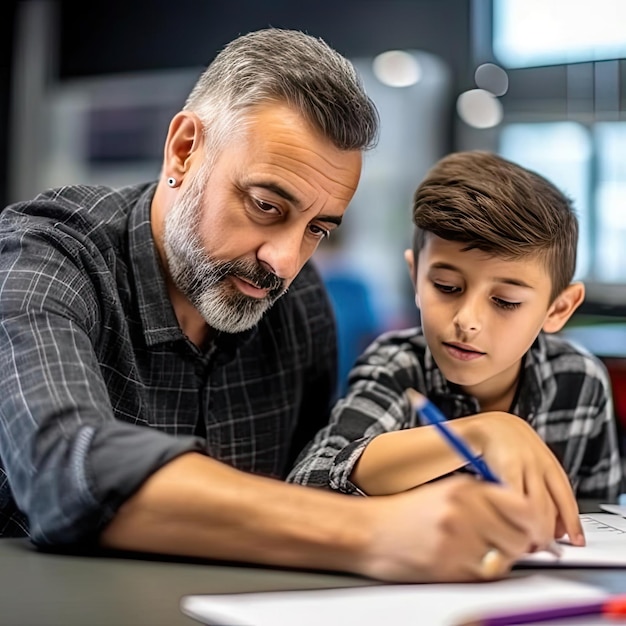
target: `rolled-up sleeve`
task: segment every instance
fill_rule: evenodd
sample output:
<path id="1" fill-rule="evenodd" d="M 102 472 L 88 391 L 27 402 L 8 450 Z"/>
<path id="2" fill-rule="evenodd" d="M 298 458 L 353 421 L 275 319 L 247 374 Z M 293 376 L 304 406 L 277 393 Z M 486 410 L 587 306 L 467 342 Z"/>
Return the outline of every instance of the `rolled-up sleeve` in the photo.
<path id="1" fill-rule="evenodd" d="M 73 543 L 92 540 L 111 519 L 121 504 L 158 468 L 185 451 L 201 450 L 201 441 L 191 436 L 176 438 L 153 429 L 116 419 L 105 381 L 105 368 L 97 354 L 98 336 L 107 320 L 102 318 L 102 293 L 94 288 L 93 269 L 81 265 L 81 252 L 49 240 L 54 234 L 48 229 L 24 231 L 5 229 L 0 239 L 0 406 L 0 457 L 16 505 L 27 516 L 32 540 L 41 545 Z"/>
<path id="2" fill-rule="evenodd" d="M 408 346 L 401 342 L 387 340 L 387 335 L 383 335 L 369 347 L 357 361 L 349 376 L 349 387 L 345 396 L 337 402 L 333 409 L 329 424 L 318 433 L 300 456 L 288 477 L 288 481 L 311 486 L 322 487 L 349 494 L 358 494 L 362 493 L 351 480 L 352 473 L 363 452 L 372 439 L 378 435 L 416 425 L 404 391 L 422 377 L 418 360 Z"/>

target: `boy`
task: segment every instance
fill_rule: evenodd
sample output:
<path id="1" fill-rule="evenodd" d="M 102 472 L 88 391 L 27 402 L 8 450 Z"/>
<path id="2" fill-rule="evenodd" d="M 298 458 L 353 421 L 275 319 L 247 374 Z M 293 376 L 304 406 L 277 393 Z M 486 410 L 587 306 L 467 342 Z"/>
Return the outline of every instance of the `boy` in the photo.
<path id="1" fill-rule="evenodd" d="M 331 421 L 301 455 L 288 479 L 294 482 L 328 487 L 345 493 L 387 494 L 403 491 L 462 468 L 462 462 L 430 425 L 421 427 L 404 391 L 411 386 L 427 396 L 452 420 L 451 424 L 505 481 L 530 495 L 552 520 L 558 537 L 563 510 L 575 506 L 571 490 L 580 498 L 613 499 L 619 491 L 621 473 L 609 380 L 602 362 L 556 335 L 584 299 L 584 285 L 572 281 L 575 269 L 578 226 L 569 200 L 546 179 L 496 155 L 475 151 L 448 155 L 434 166 L 414 194 L 413 217 L 416 227 L 412 249 L 405 253 L 421 316 L 421 327 L 384 334 L 366 350 L 350 373 L 348 394 L 335 405 Z"/>

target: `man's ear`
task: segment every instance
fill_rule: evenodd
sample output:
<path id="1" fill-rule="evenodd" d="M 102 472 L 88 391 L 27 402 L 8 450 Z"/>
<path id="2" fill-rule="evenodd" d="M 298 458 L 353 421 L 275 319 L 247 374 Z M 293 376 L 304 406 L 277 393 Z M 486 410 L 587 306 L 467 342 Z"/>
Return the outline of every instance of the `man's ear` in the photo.
<path id="1" fill-rule="evenodd" d="M 170 124 L 165 144 L 165 160 L 164 175 L 176 177 L 180 182 L 190 168 L 192 158 L 202 144 L 203 134 L 203 125 L 195 114 L 188 111 L 181 111 L 175 115 Z"/>
<path id="2" fill-rule="evenodd" d="M 560 293 L 550 307 L 543 326 L 543 330 L 548 333 L 552 333 L 560 331 L 583 301 L 585 296 L 585 289 L 583 283 L 577 282 L 569 285 Z"/>

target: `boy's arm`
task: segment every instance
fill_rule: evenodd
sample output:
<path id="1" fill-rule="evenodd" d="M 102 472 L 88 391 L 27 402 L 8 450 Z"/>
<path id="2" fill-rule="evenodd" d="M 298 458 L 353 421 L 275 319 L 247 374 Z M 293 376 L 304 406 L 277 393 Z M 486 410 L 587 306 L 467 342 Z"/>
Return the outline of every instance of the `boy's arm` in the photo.
<path id="1" fill-rule="evenodd" d="M 378 435 L 403 429 L 416 424 L 411 414 L 403 391 L 419 376 L 420 365 L 407 342 L 398 334 L 391 333 L 374 342 L 357 361 L 350 374 L 349 388 L 345 396 L 337 402 L 333 409 L 328 425 L 321 429 L 299 457 L 288 477 L 288 481 L 311 486 L 325 487 L 346 493 L 353 493 L 363 488 L 352 481 L 353 471 L 363 452 Z M 446 451 L 443 445 L 439 448 L 443 455 Z"/>

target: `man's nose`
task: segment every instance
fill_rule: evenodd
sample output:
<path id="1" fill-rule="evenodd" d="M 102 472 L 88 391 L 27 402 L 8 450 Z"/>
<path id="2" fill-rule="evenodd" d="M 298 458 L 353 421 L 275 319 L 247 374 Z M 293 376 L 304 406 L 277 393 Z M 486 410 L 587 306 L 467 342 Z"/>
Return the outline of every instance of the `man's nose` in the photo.
<path id="1" fill-rule="evenodd" d="M 285 281 L 290 281 L 294 279 L 299 272 L 308 257 L 303 259 L 303 234 L 296 229 L 289 229 L 279 233 L 275 233 L 257 250 L 257 259 L 266 269 Z"/>

